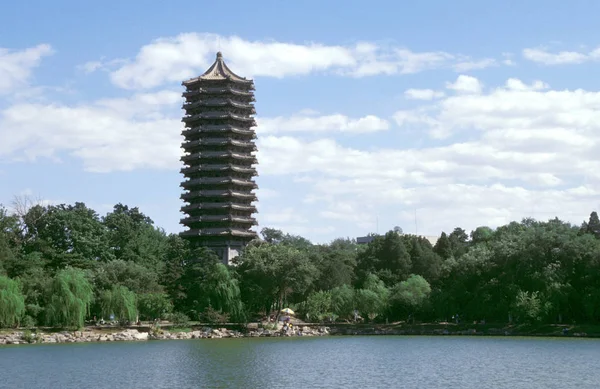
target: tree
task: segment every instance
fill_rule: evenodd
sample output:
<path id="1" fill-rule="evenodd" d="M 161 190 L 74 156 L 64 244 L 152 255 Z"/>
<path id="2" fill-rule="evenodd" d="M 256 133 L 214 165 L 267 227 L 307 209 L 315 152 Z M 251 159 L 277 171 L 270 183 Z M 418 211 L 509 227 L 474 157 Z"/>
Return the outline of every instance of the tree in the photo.
<path id="1" fill-rule="evenodd" d="M 100 296 L 100 303 L 102 316 L 107 318 L 114 314 L 117 319 L 122 323 L 129 321 L 135 321 L 138 315 L 137 304 L 137 298 L 136 294 L 125 287 L 120 285 L 115 285 L 109 290 L 103 291 Z"/>
<path id="2" fill-rule="evenodd" d="M 318 275 L 318 271 L 305 252 L 291 246 L 279 244 L 265 244 L 248 248 L 239 260 L 240 264 L 237 269 L 240 275 L 242 293 L 248 306 L 258 311 L 263 311 L 269 314 L 275 308 L 278 312 L 283 305 L 296 297 L 300 301 L 304 299 L 303 294 L 309 290 Z"/>
<path id="3" fill-rule="evenodd" d="M 131 261 L 144 266 L 157 272 L 162 271 L 163 261 L 162 259 L 167 249 L 167 235 L 161 230 L 154 227 L 154 222 L 140 211 L 137 207 L 131 208 L 120 203 L 115 205 L 113 211 L 107 214 L 102 220 L 108 230 L 110 246 L 116 258 L 127 261 Z"/>
<path id="4" fill-rule="evenodd" d="M 20 284 L 17 280 L 13 280 L 5 276 L 0 276 L 0 327 L 10 327 L 18 325 L 25 311 L 25 300 L 21 290 Z"/>
<path id="5" fill-rule="evenodd" d="M 581 229 L 582 232 L 591 234 L 598 238 L 600 238 L 600 219 L 597 212 L 593 211 L 590 215 L 590 217 L 588 223 L 584 222 Z"/>
<path id="6" fill-rule="evenodd" d="M 93 299 L 93 289 L 85 274 L 82 270 L 72 268 L 68 268 L 58 272 L 52 281 L 48 293 L 49 299 L 47 303 L 47 320 L 50 325 L 81 328 L 84 324 L 84 320 L 89 311 L 91 303 Z"/>
<path id="7" fill-rule="evenodd" d="M 488 241 L 492 238 L 493 234 L 493 230 L 489 227 L 485 226 L 480 226 L 471 232 L 471 240 L 472 244 L 482 243 Z"/>
<path id="8" fill-rule="evenodd" d="M 445 232 L 442 232 L 440 237 L 433 248 L 434 252 L 438 254 L 441 258 L 445 259 L 449 259 L 452 255 L 452 248 L 451 243 L 448 237 Z"/>
<path id="9" fill-rule="evenodd" d="M 467 244 L 468 236 L 465 230 L 457 226 L 448 237 L 450 244 L 453 257 L 459 257 L 465 253 L 467 249 Z"/>
<path id="10" fill-rule="evenodd" d="M 307 249 L 311 247 L 312 243 L 307 239 L 303 237 L 296 235 L 291 235 L 287 233 L 284 233 L 280 230 L 275 229 L 266 227 L 261 230 L 261 234 L 266 242 L 272 244 L 282 244 L 291 246 L 300 249 Z"/>
<path id="11" fill-rule="evenodd" d="M 173 305 L 166 293 L 145 293 L 138 296 L 138 307 L 141 318 L 145 320 L 151 320 L 163 318 L 164 316 L 172 311 Z"/>
<path id="12" fill-rule="evenodd" d="M 540 321 L 542 318 L 550 308 L 549 303 L 543 302 L 538 292 L 519 291 L 515 299 L 514 309 L 518 317 L 520 317 L 525 321 Z"/>
<path id="13" fill-rule="evenodd" d="M 123 260 L 115 260 L 99 264 L 94 273 L 94 282 L 97 289 L 102 290 L 110 289 L 113 285 L 121 285 L 138 294 L 143 293 L 158 292 L 162 291 L 162 287 L 159 282 L 159 276 L 155 271 L 137 263 Z"/>
<path id="14" fill-rule="evenodd" d="M 381 281 L 375 274 L 368 274 L 363 284 L 363 288 L 356 290 L 355 296 L 357 308 L 361 314 L 366 315 L 371 320 L 373 320 L 387 309 L 389 300 L 389 291 L 386 287 L 383 281 Z"/>
<path id="15" fill-rule="evenodd" d="M 342 285 L 342 286 L 334 288 L 330 291 L 331 295 L 331 306 L 332 312 L 336 315 L 341 318 L 350 318 L 352 315 L 356 306 L 355 301 L 355 290 L 348 285 Z"/>
<path id="16" fill-rule="evenodd" d="M 315 320 L 323 321 L 326 317 L 330 317 L 332 314 L 332 296 L 331 292 L 327 291 L 320 291 L 311 293 L 303 304 L 303 310 L 305 313 L 307 320 Z"/>
<path id="17" fill-rule="evenodd" d="M 412 265 L 411 259 L 405 245 L 402 237 L 393 231 L 389 231 L 384 237 L 377 236 L 372 242 L 368 244 L 366 250 L 358 254 L 357 263 L 357 276 L 359 283 L 364 280 L 369 273 L 376 275 L 380 279 L 384 281 L 386 285 L 392 285 L 407 278 L 410 273 Z"/>
<path id="18" fill-rule="evenodd" d="M 51 259 L 51 266 L 58 269 L 67 266 L 75 266 L 81 268 L 92 268 L 97 261 L 105 261 L 114 258 L 109 250 L 107 230 L 102 224 L 96 212 L 81 203 L 75 203 L 75 205 L 64 205 L 48 206 L 41 216 L 37 217 L 35 226 L 36 236 L 35 240 L 30 246 L 43 253 Z M 29 212 L 36 212 L 35 207 Z M 29 231 L 34 230 L 30 226 Z"/>
<path id="19" fill-rule="evenodd" d="M 238 280 L 234 277 L 226 266 L 220 262 L 216 262 L 210 266 L 206 281 L 202 285 L 201 297 L 205 302 L 205 308 L 210 307 L 219 312 L 231 315 L 236 320 L 243 320 L 243 308 L 240 294 L 240 290 Z"/>
<path id="20" fill-rule="evenodd" d="M 391 292 L 391 299 L 393 308 L 403 310 L 411 315 L 417 310 L 423 307 L 423 306 L 431 292 L 431 288 L 426 279 L 419 275 L 415 275 L 413 274 L 406 280 L 394 286 Z"/>

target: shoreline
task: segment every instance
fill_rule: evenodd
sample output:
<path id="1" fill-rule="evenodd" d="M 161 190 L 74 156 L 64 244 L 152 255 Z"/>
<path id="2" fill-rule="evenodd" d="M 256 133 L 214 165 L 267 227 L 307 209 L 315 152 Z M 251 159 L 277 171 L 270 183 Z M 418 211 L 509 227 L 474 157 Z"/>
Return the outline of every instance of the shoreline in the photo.
<path id="1" fill-rule="evenodd" d="M 378 325 L 339 323 L 325 324 L 311 324 L 298 326 L 294 331 L 288 332 L 259 328 L 255 325 L 246 327 L 239 324 L 222 325 L 217 328 L 206 326 L 197 326 L 169 331 L 163 328 L 137 327 L 122 328 L 116 327 L 89 327 L 82 330 L 70 331 L 44 331 L 38 328 L 0 332 L 0 345 L 107 342 L 130 341 L 207 339 L 238 338 L 275 337 L 354 336 L 506 336 L 573 338 L 600 338 L 600 325 L 574 326 L 561 325 L 517 326 L 470 325 L 438 324 L 420 324 L 408 325 L 404 324 Z"/>

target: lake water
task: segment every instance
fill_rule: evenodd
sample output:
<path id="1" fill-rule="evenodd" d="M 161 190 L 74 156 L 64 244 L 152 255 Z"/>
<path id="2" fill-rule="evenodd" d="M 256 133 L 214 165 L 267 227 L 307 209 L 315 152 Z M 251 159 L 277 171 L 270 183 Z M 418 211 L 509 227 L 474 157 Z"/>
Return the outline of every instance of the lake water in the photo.
<path id="1" fill-rule="evenodd" d="M 501 388 L 520 389 L 549 388 L 572 389 L 600 388 L 600 341 L 589 339 L 565 339 L 494 337 L 357 336 L 352 337 L 220 339 L 157 341 L 129 343 L 102 343 L 0 346 L 0 388 L 50 388 L 54 389 L 85 388 L 163 388 L 176 389 L 199 388 L 399 388 L 464 389 Z"/>

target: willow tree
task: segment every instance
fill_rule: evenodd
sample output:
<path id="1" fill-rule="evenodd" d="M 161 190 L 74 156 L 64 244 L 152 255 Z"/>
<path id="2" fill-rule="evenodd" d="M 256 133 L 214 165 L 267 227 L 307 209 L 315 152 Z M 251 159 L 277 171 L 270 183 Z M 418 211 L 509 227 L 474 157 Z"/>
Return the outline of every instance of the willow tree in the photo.
<path id="1" fill-rule="evenodd" d="M 68 268 L 58 272 L 52 281 L 49 290 L 50 298 L 47 307 L 47 318 L 48 324 L 58 326 L 83 328 L 85 318 L 89 311 L 90 305 L 93 299 L 93 288 L 82 270 L 72 268 Z"/>
<path id="2" fill-rule="evenodd" d="M 11 327 L 19 324 L 20 319 L 25 311 L 25 300 L 21 290 L 20 283 L 5 276 L 0 276 L 0 327 Z"/>
<path id="3" fill-rule="evenodd" d="M 135 321 L 138 315 L 137 304 L 137 295 L 124 286 L 114 285 L 112 289 L 103 291 L 100 297 L 100 303 L 102 314 L 105 318 L 110 316 L 112 314 L 122 322 L 129 320 L 130 321 Z"/>

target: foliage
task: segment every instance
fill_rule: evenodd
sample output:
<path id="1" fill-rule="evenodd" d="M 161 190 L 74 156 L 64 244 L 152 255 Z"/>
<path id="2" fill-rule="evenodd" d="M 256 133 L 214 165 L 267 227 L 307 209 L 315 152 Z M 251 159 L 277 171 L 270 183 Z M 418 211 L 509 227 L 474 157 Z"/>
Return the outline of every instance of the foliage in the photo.
<path id="1" fill-rule="evenodd" d="M 11 327 L 19 324 L 21 317 L 25 311 L 25 301 L 19 282 L 11 279 L 5 276 L 0 276 L 0 327 Z"/>
<path id="2" fill-rule="evenodd" d="M 200 321 L 211 324 L 220 324 L 229 322 L 230 314 L 224 313 L 209 306 L 204 311 L 200 316 Z"/>
<path id="3" fill-rule="evenodd" d="M 426 279 L 419 275 L 411 275 L 407 280 L 399 283 L 392 288 L 391 295 L 391 303 L 397 312 L 403 310 L 408 313 L 412 314 L 416 310 L 421 309 L 431 293 L 431 289 L 430 285 Z"/>
<path id="4" fill-rule="evenodd" d="M 110 290 L 106 290 L 101 293 L 100 298 L 101 313 L 105 319 L 109 317 L 113 314 L 120 322 L 131 321 L 135 321 L 138 315 L 137 304 L 137 298 L 136 294 L 125 287 L 120 285 L 114 285 Z"/>
<path id="5" fill-rule="evenodd" d="M 368 274 L 363 285 L 363 288 L 357 290 L 355 296 L 357 309 L 361 314 L 366 316 L 370 319 L 373 320 L 387 309 L 390 294 L 389 290 L 381 280 L 375 274 Z"/>
<path id="6" fill-rule="evenodd" d="M 48 292 L 49 298 L 47 305 L 47 320 L 48 324 L 56 326 L 81 328 L 84 324 L 84 320 L 89 310 L 93 297 L 93 289 L 84 272 L 80 269 L 68 268 L 58 272 L 52 281 Z"/>
<path id="7" fill-rule="evenodd" d="M 146 320 L 150 320 L 159 319 L 172 312 L 173 306 L 172 302 L 170 300 L 168 295 L 164 293 L 146 293 L 144 294 L 138 295 L 138 307 L 141 319 Z"/>
<path id="8" fill-rule="evenodd" d="M 179 312 L 174 312 L 168 316 L 168 318 L 173 325 L 179 327 L 186 327 L 189 325 L 190 319 L 186 314 Z"/>
<path id="9" fill-rule="evenodd" d="M 434 246 L 422 237 L 391 230 L 383 235 L 372 234 L 373 243 L 358 246 L 353 239 L 341 238 L 326 244 L 314 244 L 302 237 L 271 228 L 261 230 L 264 240 L 254 240 L 231 268 L 221 264 L 215 254 L 206 248 L 195 247 L 177 234 L 168 235 L 136 207 L 118 204 L 103 217 L 82 203 L 50 205 L 20 196 L 10 209 L 0 206 L 0 272 L 2 300 L 0 324 L 31 326 L 44 323 L 65 327 L 81 326 L 86 318 L 110 312 L 130 320 L 134 319 L 136 309 L 144 320 L 166 318 L 187 324 L 187 317 L 214 322 L 256 320 L 289 305 L 312 320 L 334 318 L 353 320 L 356 309 L 363 318 L 373 321 L 391 319 L 450 320 L 452 316 L 467 320 L 508 321 L 545 323 L 600 322 L 600 219 L 595 211 L 578 227 L 557 219 L 538 221 L 529 218 L 492 228 L 482 225 L 469 233 L 460 227 L 442 233 Z"/>
<path id="10" fill-rule="evenodd" d="M 302 310 L 304 311 L 307 321 L 323 321 L 327 317 L 332 317 L 332 293 L 329 291 L 318 291 L 310 294 L 302 306 Z"/>

